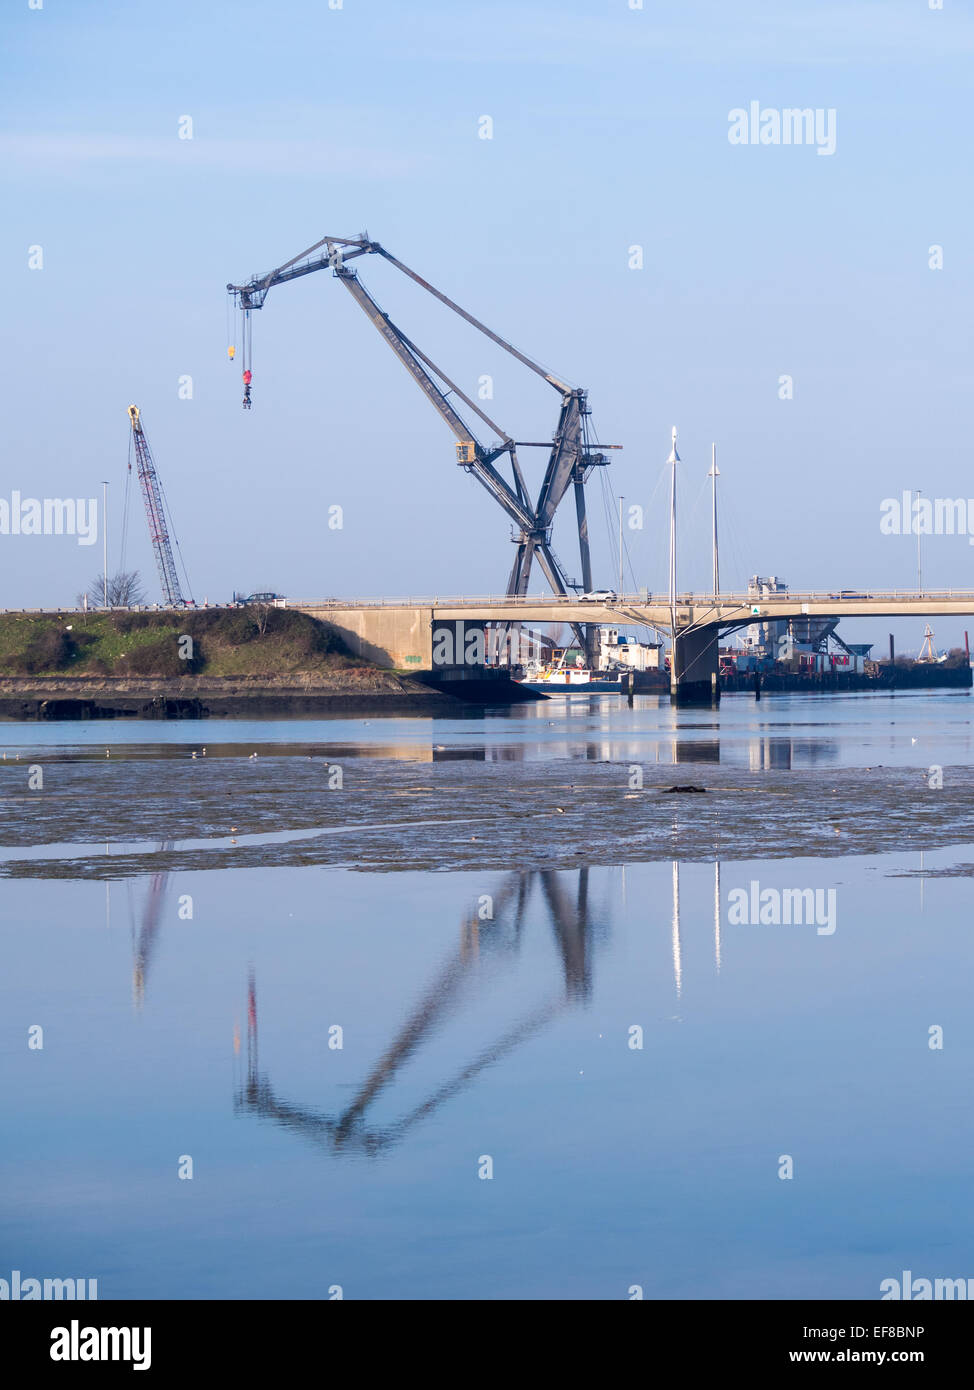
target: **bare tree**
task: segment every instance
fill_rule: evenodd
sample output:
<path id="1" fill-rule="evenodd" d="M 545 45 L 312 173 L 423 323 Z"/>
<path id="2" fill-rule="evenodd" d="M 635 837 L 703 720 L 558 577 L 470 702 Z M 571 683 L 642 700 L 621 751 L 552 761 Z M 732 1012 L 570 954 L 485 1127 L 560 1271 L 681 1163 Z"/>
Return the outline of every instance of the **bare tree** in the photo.
<path id="1" fill-rule="evenodd" d="M 107 607 L 133 607 L 145 603 L 146 596 L 141 577 L 138 571 L 120 572 L 108 577 L 107 586 Z M 104 574 L 99 574 L 92 582 L 87 591 L 87 606 L 84 594 L 79 594 L 76 601 L 78 607 L 99 608 L 105 606 L 106 587 Z"/>

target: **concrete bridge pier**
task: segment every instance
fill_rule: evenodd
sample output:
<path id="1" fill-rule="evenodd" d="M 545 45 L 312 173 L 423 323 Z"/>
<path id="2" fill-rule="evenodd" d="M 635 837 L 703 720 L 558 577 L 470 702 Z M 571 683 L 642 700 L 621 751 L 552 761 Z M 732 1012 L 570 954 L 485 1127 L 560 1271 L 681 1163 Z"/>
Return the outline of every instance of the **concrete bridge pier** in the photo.
<path id="1" fill-rule="evenodd" d="M 717 707 L 720 701 L 719 668 L 719 628 L 715 625 L 705 625 L 680 632 L 679 627 L 674 640 L 671 661 L 671 703 L 680 706 L 691 705 Z"/>

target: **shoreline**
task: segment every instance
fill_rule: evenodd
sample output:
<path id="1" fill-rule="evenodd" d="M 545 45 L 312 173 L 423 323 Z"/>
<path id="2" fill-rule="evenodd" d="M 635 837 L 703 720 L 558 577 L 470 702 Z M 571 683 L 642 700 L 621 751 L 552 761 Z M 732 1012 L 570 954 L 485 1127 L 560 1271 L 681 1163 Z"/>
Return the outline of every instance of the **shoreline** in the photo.
<path id="1" fill-rule="evenodd" d="M 345 716 L 343 715 L 453 717 L 470 709 L 466 703 L 448 693 L 432 689 L 418 681 L 388 672 L 370 671 L 363 676 L 354 672 L 339 678 L 298 675 L 285 680 L 265 676 L 160 678 L 92 677 L 0 677 L 0 719 L 10 722 L 40 722 L 62 720 L 170 719 L 198 720 L 236 718 L 271 719 Z"/>
<path id="2" fill-rule="evenodd" d="M 522 703 L 510 682 L 494 674 L 491 680 L 451 680 L 434 673 L 401 674 L 376 668 L 353 668 L 327 673 L 297 673 L 284 677 L 263 675 L 158 677 L 97 675 L 20 676 L 0 675 L 0 721 L 15 722 L 140 720 L 281 719 L 331 718 L 348 716 L 449 718 L 478 712 L 490 704 Z M 804 694 L 829 695 L 972 689 L 971 667 L 920 667 L 884 671 L 880 679 L 845 675 L 809 679 L 784 672 L 762 673 L 760 689 L 763 696 Z M 633 694 L 668 698 L 669 680 L 642 672 Z M 753 675 L 722 676 L 721 694 L 755 697 Z M 524 692 L 523 703 L 568 697 L 569 693 L 553 690 L 546 695 Z M 572 690 L 570 698 L 586 697 L 585 690 Z"/>

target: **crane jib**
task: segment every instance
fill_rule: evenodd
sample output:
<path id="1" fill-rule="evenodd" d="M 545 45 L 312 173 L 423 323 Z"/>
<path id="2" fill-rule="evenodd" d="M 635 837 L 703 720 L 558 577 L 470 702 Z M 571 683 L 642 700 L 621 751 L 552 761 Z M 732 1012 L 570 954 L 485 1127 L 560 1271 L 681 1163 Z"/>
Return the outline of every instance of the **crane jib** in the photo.
<path id="1" fill-rule="evenodd" d="M 188 606 L 182 592 L 169 533 L 162 489 L 143 428 L 139 408 L 131 405 L 128 412 L 131 421 L 138 475 L 147 517 L 149 533 L 165 604 L 181 607 Z"/>
<path id="2" fill-rule="evenodd" d="M 526 593 L 534 556 L 555 592 L 564 594 L 578 583 L 570 582 L 548 543 L 554 516 L 570 485 L 574 483 L 582 583 L 587 592 L 592 584 L 583 486 L 594 463 L 608 463 L 589 436 L 586 392 L 567 385 L 493 331 L 365 234 L 351 238 L 325 236 L 278 268 L 243 285 L 227 285 L 244 315 L 243 361 L 246 408 L 251 402 L 250 310 L 261 308 L 271 287 L 329 268 L 348 290 L 455 435 L 457 462 L 476 478 L 518 526 L 517 552 L 507 589 L 513 595 Z M 562 396 L 558 425 L 551 444 L 549 461 L 536 504 L 531 503 L 517 458 L 514 438 L 505 432 L 390 320 L 345 262 L 366 254 L 377 254 L 556 389 Z M 486 450 L 449 399 L 452 395 L 500 436 L 501 444 Z M 504 451 L 510 454 L 514 483 L 513 488 L 491 464 Z"/>

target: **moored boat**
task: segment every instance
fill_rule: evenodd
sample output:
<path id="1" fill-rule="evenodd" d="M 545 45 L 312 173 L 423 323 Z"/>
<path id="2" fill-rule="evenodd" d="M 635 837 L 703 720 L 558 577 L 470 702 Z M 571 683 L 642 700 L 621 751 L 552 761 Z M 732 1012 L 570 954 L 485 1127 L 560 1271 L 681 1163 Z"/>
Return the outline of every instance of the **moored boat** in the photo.
<path id="1" fill-rule="evenodd" d="M 532 690 L 547 694 L 567 694 L 626 693 L 629 688 L 629 673 L 618 669 L 601 671 L 586 666 L 580 653 L 571 649 L 557 650 L 552 651 L 550 661 L 529 664 L 523 676 L 516 679 L 517 683 Z"/>

